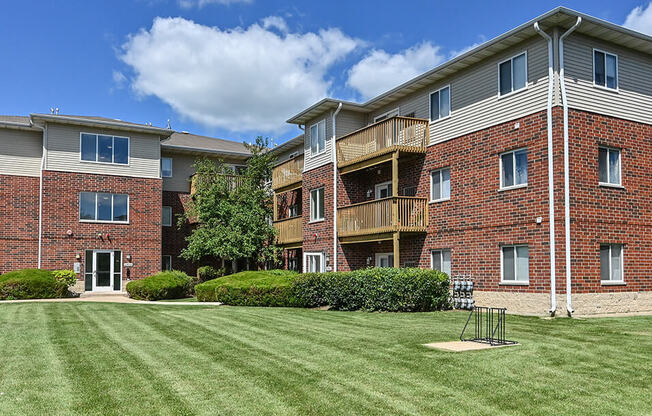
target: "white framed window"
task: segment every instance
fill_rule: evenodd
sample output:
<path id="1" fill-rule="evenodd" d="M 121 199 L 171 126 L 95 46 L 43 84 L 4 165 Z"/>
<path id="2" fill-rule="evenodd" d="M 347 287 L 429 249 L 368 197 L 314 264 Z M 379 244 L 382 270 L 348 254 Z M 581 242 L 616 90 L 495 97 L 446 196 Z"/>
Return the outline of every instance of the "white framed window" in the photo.
<path id="1" fill-rule="evenodd" d="M 394 257 L 393 253 L 376 253 L 375 256 L 375 267 L 394 267 Z"/>
<path id="2" fill-rule="evenodd" d="M 168 271 L 172 270 L 172 256 L 170 255 L 163 255 L 162 258 L 162 265 L 161 270 L 164 271 Z"/>
<path id="3" fill-rule="evenodd" d="M 385 182 L 378 184 L 375 185 L 375 199 L 380 199 L 390 197 L 392 196 L 392 181 L 387 181 L 389 182 Z"/>
<path id="4" fill-rule="evenodd" d="M 403 196 L 411 197 L 415 197 L 417 192 L 417 186 L 408 186 L 403 188 Z"/>
<path id="5" fill-rule="evenodd" d="M 519 149 L 501 154 L 499 159 L 500 167 L 500 189 L 507 189 L 527 186 L 528 178 L 527 153 L 527 149 Z"/>
<path id="6" fill-rule="evenodd" d="M 624 262 L 623 249 L 623 244 L 601 244 L 600 247 L 601 282 L 601 283 L 605 284 L 624 283 L 623 266 Z"/>
<path id="7" fill-rule="evenodd" d="M 615 90 L 618 90 L 618 56 L 597 49 L 593 49 L 594 86 L 597 86 Z"/>
<path id="8" fill-rule="evenodd" d="M 431 197 L 430 202 L 434 202 L 443 201 L 450 199 L 450 170 L 451 169 L 447 168 L 432 171 L 430 177 L 430 181 Z"/>
<path id="9" fill-rule="evenodd" d="M 288 217 L 290 218 L 298 216 L 298 204 L 293 204 L 295 205 L 290 205 L 288 208 Z"/>
<path id="10" fill-rule="evenodd" d="M 315 273 L 319 273 L 324 272 L 325 267 L 324 260 L 324 253 L 318 252 L 305 252 L 304 255 L 304 272 Z"/>
<path id="11" fill-rule="evenodd" d="M 374 119 L 374 123 L 388 119 L 399 115 L 399 107 L 394 109 L 375 117 Z"/>
<path id="12" fill-rule="evenodd" d="M 527 52 L 522 53 L 502 62 L 498 63 L 498 87 L 500 96 L 506 95 L 524 88 L 527 86 Z"/>
<path id="13" fill-rule="evenodd" d="M 129 164 L 130 148 L 130 141 L 129 137 L 107 135 L 87 133 L 80 133 L 80 160 L 90 162 L 127 165 Z"/>
<path id="14" fill-rule="evenodd" d="M 172 208 L 169 206 L 163 206 L 162 209 L 162 226 L 167 227 L 173 226 L 172 225 Z"/>
<path id="15" fill-rule="evenodd" d="M 319 221 L 324 220 L 324 188 L 314 189 L 310 191 L 310 222 Z"/>
<path id="16" fill-rule="evenodd" d="M 430 92 L 429 111 L 430 117 L 430 121 L 433 121 L 445 118 L 449 116 L 451 111 L 450 98 L 450 86 L 447 86 L 431 93 Z"/>
<path id="17" fill-rule="evenodd" d="M 451 249 L 440 249 L 436 250 L 431 250 L 431 268 L 445 273 L 451 275 Z"/>
<path id="18" fill-rule="evenodd" d="M 526 245 L 514 245 L 512 246 L 505 246 L 501 247 L 501 283 L 512 284 L 529 284 L 529 247 Z"/>
<path id="19" fill-rule="evenodd" d="M 105 222 L 128 223 L 129 213 L 129 196 L 125 194 L 98 193 L 92 192 L 81 192 L 79 198 L 79 218 L 80 222 Z"/>
<path id="20" fill-rule="evenodd" d="M 325 151 L 326 133 L 326 124 L 325 120 L 321 120 L 321 121 L 315 124 L 310 127 L 311 156 L 314 156 L 322 153 Z"/>
<path id="21" fill-rule="evenodd" d="M 599 184 L 604 185 L 614 185 L 621 186 L 621 151 L 617 149 L 605 147 L 599 147 Z"/>
<path id="22" fill-rule="evenodd" d="M 161 160 L 161 176 L 164 178 L 173 176 L 173 160 L 172 158 L 162 157 Z"/>

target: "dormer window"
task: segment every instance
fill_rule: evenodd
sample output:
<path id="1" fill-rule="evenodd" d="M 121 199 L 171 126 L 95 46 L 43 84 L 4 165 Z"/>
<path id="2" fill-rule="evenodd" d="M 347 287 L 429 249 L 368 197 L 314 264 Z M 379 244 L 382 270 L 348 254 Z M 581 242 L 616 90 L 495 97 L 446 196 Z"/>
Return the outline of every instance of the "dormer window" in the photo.
<path id="1" fill-rule="evenodd" d="M 129 164 L 129 151 L 130 145 L 128 137 L 85 133 L 81 133 L 80 144 L 80 159 L 83 161 L 114 164 L 121 164 L 125 165 Z"/>

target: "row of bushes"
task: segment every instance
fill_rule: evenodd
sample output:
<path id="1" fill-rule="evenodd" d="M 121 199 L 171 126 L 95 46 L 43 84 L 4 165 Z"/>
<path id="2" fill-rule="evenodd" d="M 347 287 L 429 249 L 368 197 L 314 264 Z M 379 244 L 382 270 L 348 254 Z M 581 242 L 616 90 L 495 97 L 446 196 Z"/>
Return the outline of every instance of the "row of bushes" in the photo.
<path id="1" fill-rule="evenodd" d="M 231 305 L 248 306 L 274 306 L 313 307 L 328 306 L 332 309 L 342 310 L 393 311 L 427 311 L 448 308 L 449 282 L 447 275 L 438 271 L 413 268 L 370 268 L 349 272 L 297 274 L 293 272 L 284 271 L 244 272 L 217 279 L 197 285 L 195 289 L 198 301 L 216 301 Z"/>
<path id="2" fill-rule="evenodd" d="M 73 270 L 57 270 L 53 271 L 38 269 L 23 269 L 4 274 L 0 276 L 0 299 L 4 300 L 23 299 L 39 299 L 60 298 L 69 296 L 69 287 L 75 284 L 77 278 Z"/>
<path id="3" fill-rule="evenodd" d="M 180 271 L 163 271 L 143 279 L 136 280 L 129 282 L 126 286 L 126 290 L 131 298 L 142 300 L 147 300 L 176 299 L 191 296 L 197 280 Z"/>

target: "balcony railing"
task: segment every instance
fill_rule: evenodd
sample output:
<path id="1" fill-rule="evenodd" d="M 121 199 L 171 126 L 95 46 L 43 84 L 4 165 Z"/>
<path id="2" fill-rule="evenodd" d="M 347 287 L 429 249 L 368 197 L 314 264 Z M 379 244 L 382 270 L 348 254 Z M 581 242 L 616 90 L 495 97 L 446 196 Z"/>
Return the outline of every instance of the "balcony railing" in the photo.
<path id="1" fill-rule="evenodd" d="M 243 176 L 239 175 L 224 174 L 219 176 L 226 178 L 229 188 L 234 189 L 242 185 L 244 179 Z M 189 177 L 190 183 L 190 192 L 193 196 L 195 192 L 195 183 L 198 177 L 194 174 Z"/>
<path id="2" fill-rule="evenodd" d="M 272 186 L 273 190 L 284 188 L 302 181 L 302 173 L 304 165 L 304 158 L 302 154 L 275 167 L 272 172 Z"/>
<path id="3" fill-rule="evenodd" d="M 342 137 L 337 140 L 337 160 L 339 166 L 345 166 L 398 150 L 419 153 L 425 153 L 429 136 L 429 120 L 397 116 L 371 125 Z"/>
<path id="4" fill-rule="evenodd" d="M 425 232 L 428 222 L 427 200 L 423 198 L 409 197 L 391 197 L 360 203 L 338 208 L 338 236 L 346 237 L 393 232 Z"/>
<path id="5" fill-rule="evenodd" d="M 277 243 L 282 245 L 286 244 L 301 243 L 303 238 L 302 219 L 301 215 L 284 219 L 274 222 L 274 227 L 278 230 Z"/>

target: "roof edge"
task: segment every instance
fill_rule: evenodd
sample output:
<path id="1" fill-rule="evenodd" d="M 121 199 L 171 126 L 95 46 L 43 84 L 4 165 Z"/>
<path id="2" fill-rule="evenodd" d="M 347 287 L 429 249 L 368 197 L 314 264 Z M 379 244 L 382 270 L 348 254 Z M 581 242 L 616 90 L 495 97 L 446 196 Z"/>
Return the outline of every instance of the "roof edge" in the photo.
<path id="1" fill-rule="evenodd" d="M 81 118 L 62 115 L 51 115 L 45 114 L 33 113 L 29 115 L 31 120 L 42 120 L 48 122 L 54 122 L 76 124 L 91 126 L 96 126 L 118 128 L 128 130 L 137 131 L 161 135 L 163 137 L 168 137 L 175 131 L 173 130 L 159 127 L 124 123 L 117 121 L 98 120 Z"/>

